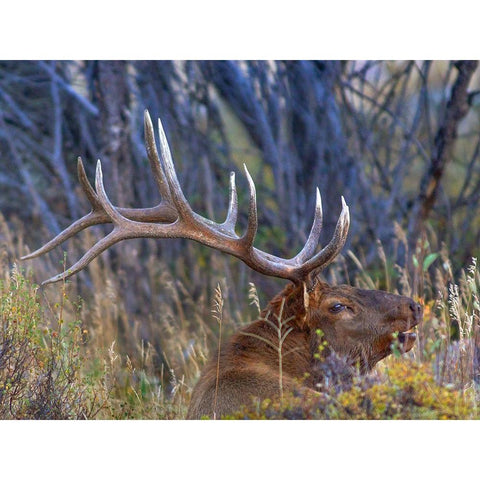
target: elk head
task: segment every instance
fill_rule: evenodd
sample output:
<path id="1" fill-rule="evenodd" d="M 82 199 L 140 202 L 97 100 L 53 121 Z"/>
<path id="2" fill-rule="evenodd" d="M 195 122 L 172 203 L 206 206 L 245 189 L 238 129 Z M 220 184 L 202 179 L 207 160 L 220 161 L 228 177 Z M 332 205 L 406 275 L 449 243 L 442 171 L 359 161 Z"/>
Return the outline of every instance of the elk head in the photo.
<path id="1" fill-rule="evenodd" d="M 293 332 L 303 332 L 307 335 L 312 357 L 321 341 L 326 341 L 329 349 L 345 359 L 353 366 L 359 366 L 362 372 L 368 372 L 376 363 L 392 353 L 392 345 L 396 342 L 400 352 L 405 353 L 413 348 L 416 338 L 415 328 L 422 319 L 422 307 L 409 297 L 393 294 L 378 290 L 365 290 L 345 285 L 331 286 L 314 276 L 308 278 L 303 285 L 290 284 L 285 289 L 272 299 L 262 313 L 262 319 L 280 316 L 285 319 L 290 319 L 288 323 Z M 321 338 L 315 333 L 321 331 Z"/>
<path id="2" fill-rule="evenodd" d="M 96 169 L 95 189 L 89 184 L 81 159 L 78 159 L 78 175 L 81 186 L 92 206 L 91 212 L 75 222 L 38 250 L 22 258 L 27 259 L 44 254 L 85 228 L 101 223 L 113 223 L 113 230 L 86 252 L 84 256 L 71 267 L 43 283 L 47 284 L 62 280 L 80 271 L 107 248 L 122 240 L 134 238 L 188 238 L 237 257 L 259 273 L 293 281 L 268 304 L 266 311 L 277 315 L 281 305 L 289 324 L 285 342 L 291 342 L 290 350 L 301 353 L 291 355 L 284 366 L 285 379 L 301 376 L 310 369 L 317 336 L 315 332 L 320 329 L 333 350 L 366 371 L 391 352 L 391 344 L 397 338 L 404 352 L 410 350 L 415 342 L 415 333 L 411 330 L 420 321 L 422 314 L 421 307 L 408 298 L 379 291 L 362 290 L 348 286 L 330 286 L 318 279 L 318 273 L 333 261 L 345 244 L 350 220 L 348 207 L 342 197 L 342 209 L 332 239 L 324 248 L 316 252 L 322 225 L 322 210 L 320 192 L 316 190 L 315 216 L 306 244 L 295 257 L 288 259 L 280 258 L 253 247 L 258 225 L 255 186 L 245 166 L 245 172 L 249 186 L 248 225 L 241 236 L 235 232 L 238 207 L 234 173 L 230 173 L 230 191 L 227 217 L 223 223 L 216 223 L 194 212 L 184 196 L 177 178 L 166 137 L 159 120 L 160 156 L 157 150 L 152 123 L 149 114 L 144 113 L 146 148 L 154 178 L 162 197 L 161 203 L 152 208 L 135 209 L 117 208 L 110 201 L 105 191 L 100 160 Z M 264 312 L 261 319 L 234 335 L 227 348 L 223 350 L 220 365 L 220 390 L 218 398 L 221 412 L 228 412 L 251 395 L 275 395 L 276 358 L 265 345 L 254 338 L 261 336 L 275 338 Z M 193 393 L 191 418 L 210 413 L 216 369 L 210 364 L 205 370 Z"/>
<path id="3" fill-rule="evenodd" d="M 392 343 L 398 341 L 400 350 L 407 353 L 415 344 L 416 334 L 412 329 L 420 322 L 422 315 L 422 310 L 421 306 L 408 297 L 395 295 L 381 291 L 359 289 L 344 285 L 338 286 L 330 286 L 324 283 L 319 283 L 312 292 L 310 300 L 310 312 L 309 316 L 310 328 L 319 329 L 323 332 L 326 341 L 336 353 L 349 359 L 352 364 L 358 364 L 363 372 L 370 370 L 374 365 L 392 352 Z"/>

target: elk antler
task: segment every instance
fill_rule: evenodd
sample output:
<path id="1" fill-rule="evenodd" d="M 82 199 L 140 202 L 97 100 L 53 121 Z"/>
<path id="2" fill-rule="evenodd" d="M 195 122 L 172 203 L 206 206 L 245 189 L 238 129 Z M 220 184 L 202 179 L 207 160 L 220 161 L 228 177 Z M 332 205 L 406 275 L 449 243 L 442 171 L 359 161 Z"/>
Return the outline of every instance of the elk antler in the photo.
<path id="1" fill-rule="evenodd" d="M 45 281 L 42 285 L 62 280 L 82 270 L 96 257 L 109 247 L 122 240 L 134 238 L 187 238 L 235 256 L 255 270 L 266 275 L 288 279 L 296 283 L 304 281 L 310 272 L 327 266 L 338 254 L 345 243 L 349 225 L 349 210 L 342 196 L 342 209 L 332 240 L 321 250 L 315 254 L 322 226 L 322 211 L 320 194 L 317 187 L 315 214 L 313 224 L 307 241 L 301 252 L 291 259 L 280 258 L 257 249 L 253 245 L 258 225 L 255 185 L 245 165 L 244 167 L 249 186 L 250 196 L 247 229 L 241 237 L 235 233 L 238 207 L 234 173 L 230 172 L 230 185 L 229 206 L 226 221 L 220 224 L 199 215 L 193 211 L 183 193 L 177 178 L 167 140 L 159 119 L 160 157 L 157 152 L 152 123 L 149 115 L 146 110 L 144 117 L 146 149 L 155 180 L 163 200 L 156 207 L 141 209 L 118 208 L 113 205 L 105 192 L 100 159 L 96 166 L 95 191 L 88 181 L 80 157 L 78 161 L 78 175 L 81 186 L 92 206 L 91 212 L 75 222 L 41 248 L 21 259 L 25 260 L 42 255 L 89 226 L 111 222 L 114 226 L 112 231 L 89 249 L 81 259 L 66 271 Z"/>

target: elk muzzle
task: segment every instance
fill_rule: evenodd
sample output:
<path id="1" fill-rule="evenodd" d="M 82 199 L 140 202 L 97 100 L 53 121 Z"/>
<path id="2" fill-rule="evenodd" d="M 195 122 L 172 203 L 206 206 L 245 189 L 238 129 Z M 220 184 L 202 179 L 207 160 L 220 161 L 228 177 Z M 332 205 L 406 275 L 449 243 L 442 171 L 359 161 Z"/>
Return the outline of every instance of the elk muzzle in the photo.
<path id="1" fill-rule="evenodd" d="M 415 343 L 417 335 L 414 328 L 419 324 L 423 317 L 423 310 L 421 305 L 408 298 L 403 308 L 405 311 L 402 316 L 406 319 L 407 325 L 406 323 L 407 329 L 402 329 L 396 332 L 396 337 L 401 347 L 402 352 L 407 352 L 412 349 Z"/>

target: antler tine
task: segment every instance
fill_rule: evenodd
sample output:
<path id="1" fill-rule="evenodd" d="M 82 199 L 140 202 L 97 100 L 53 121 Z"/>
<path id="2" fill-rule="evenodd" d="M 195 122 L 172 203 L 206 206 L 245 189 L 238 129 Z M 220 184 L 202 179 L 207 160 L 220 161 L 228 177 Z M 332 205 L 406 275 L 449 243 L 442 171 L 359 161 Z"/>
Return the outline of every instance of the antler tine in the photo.
<path id="1" fill-rule="evenodd" d="M 82 189 L 93 208 L 101 206 L 98 201 L 98 197 L 95 191 L 91 185 L 86 174 L 81 157 L 79 156 L 77 160 L 77 175 Z"/>
<path id="2" fill-rule="evenodd" d="M 184 195 L 178 180 L 173 163 L 170 150 L 166 136 L 160 119 L 158 119 L 159 136 L 160 144 L 160 158 L 170 192 L 170 196 L 171 200 L 174 205 L 177 212 L 182 218 L 193 218 L 193 212 L 189 204 Z"/>
<path id="3" fill-rule="evenodd" d="M 257 206 L 256 199 L 256 188 L 252 178 L 251 177 L 245 164 L 244 163 L 244 168 L 247 179 L 248 180 L 250 196 L 248 218 L 246 231 L 241 239 L 247 248 L 252 246 L 257 232 L 258 226 Z"/>
<path id="4" fill-rule="evenodd" d="M 347 238 L 350 221 L 349 208 L 346 203 L 343 196 L 341 197 L 342 205 L 342 210 L 336 225 L 333 237 L 329 243 L 319 252 L 314 256 L 305 262 L 301 267 L 299 272 L 303 278 L 312 271 L 320 268 L 323 269 L 331 263 L 339 253 L 345 244 Z"/>
<path id="5" fill-rule="evenodd" d="M 79 232 L 93 225 L 107 222 L 98 221 L 98 219 L 93 213 L 89 213 L 76 221 L 40 248 L 29 254 L 20 257 L 20 260 L 29 260 L 42 255 L 50 251 Z"/>
<path id="6" fill-rule="evenodd" d="M 235 228 L 237 220 L 238 214 L 238 200 L 235 181 L 235 172 L 230 172 L 229 197 L 229 205 L 226 220 L 222 225 L 225 229 L 235 235 Z"/>
<path id="7" fill-rule="evenodd" d="M 52 277 L 41 284 L 43 286 L 63 280 L 77 273 L 83 269 L 94 259 L 104 251 L 116 243 L 117 243 L 125 238 L 120 236 L 118 230 L 114 230 L 109 234 L 100 240 L 84 254 L 84 256 L 64 272 Z"/>
<path id="8" fill-rule="evenodd" d="M 124 224 L 124 220 L 129 221 L 121 215 L 113 205 L 107 195 L 105 189 L 103 181 L 103 174 L 100 160 L 98 160 L 96 168 L 95 185 L 99 201 L 101 203 L 102 207 L 114 225 L 116 226 Z"/>
<path id="9" fill-rule="evenodd" d="M 321 196 L 318 187 L 316 189 L 316 201 L 314 218 L 312 226 L 306 243 L 302 250 L 298 253 L 294 259 L 297 263 L 301 264 L 307 260 L 313 255 L 318 244 L 319 239 L 323 224 L 323 214 Z"/>
<path id="10" fill-rule="evenodd" d="M 165 201 L 169 201 L 171 198 L 170 190 L 168 185 L 156 147 L 153 125 L 148 110 L 144 110 L 144 118 L 145 140 L 147 154 L 154 177 L 156 183 L 162 198 Z"/>

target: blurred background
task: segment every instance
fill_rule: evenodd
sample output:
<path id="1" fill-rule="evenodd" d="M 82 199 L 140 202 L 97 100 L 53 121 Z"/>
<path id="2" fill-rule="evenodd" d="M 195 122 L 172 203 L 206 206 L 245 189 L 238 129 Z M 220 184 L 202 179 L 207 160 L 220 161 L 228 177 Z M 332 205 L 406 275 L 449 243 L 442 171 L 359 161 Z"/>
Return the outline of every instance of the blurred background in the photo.
<path id="1" fill-rule="evenodd" d="M 0 211 L 2 215 L 2 258 L 10 267 L 20 256 L 36 249 L 90 209 L 76 179 L 76 157 L 81 156 L 92 183 L 97 159 L 102 160 L 106 190 L 115 206 L 152 207 L 161 200 L 150 173 L 144 146 L 143 111 L 148 109 L 153 119 L 161 117 L 184 193 L 196 212 L 222 222 L 227 211 L 229 170 L 236 171 L 240 205 L 239 231 L 245 227 L 248 205 L 248 188 L 242 166 L 245 162 L 256 184 L 260 228 L 254 245 L 261 249 L 283 257 L 293 257 L 304 245 L 313 217 L 316 185 L 321 189 L 324 214 L 323 244 L 329 242 L 340 212 L 342 194 L 349 206 L 352 218 L 348 242 L 335 267 L 323 274 L 330 282 L 351 282 L 357 273 L 368 268 L 378 288 L 396 290 L 390 281 L 399 268 L 408 269 L 410 262 L 428 267 L 438 258 L 430 253 L 447 250 L 454 270 L 464 267 L 480 252 L 480 80 L 476 61 L 4 61 L 0 62 Z M 261 307 L 286 283 L 254 273 L 239 261 L 186 240 L 134 240 L 116 245 L 70 281 L 69 292 L 85 300 L 83 319 L 89 330 L 91 344 L 107 348 L 114 343 L 135 365 L 152 354 L 154 371 L 182 360 L 202 337 L 206 346 L 216 338 L 215 322 L 203 326 L 204 319 L 211 317 L 212 299 L 219 284 L 232 329 L 258 314 L 249 301 L 258 297 Z M 21 264 L 38 283 L 61 271 L 65 250 L 67 267 L 75 262 L 92 244 L 110 230 L 106 227 L 94 227 L 41 258 Z M 416 297 L 424 295 L 421 282 L 409 282 Z M 204 333 L 193 340 L 188 331 L 200 329 Z M 170 347 L 164 346 L 167 338 L 177 339 Z M 171 348 L 183 349 L 179 356 L 167 350 Z"/>

